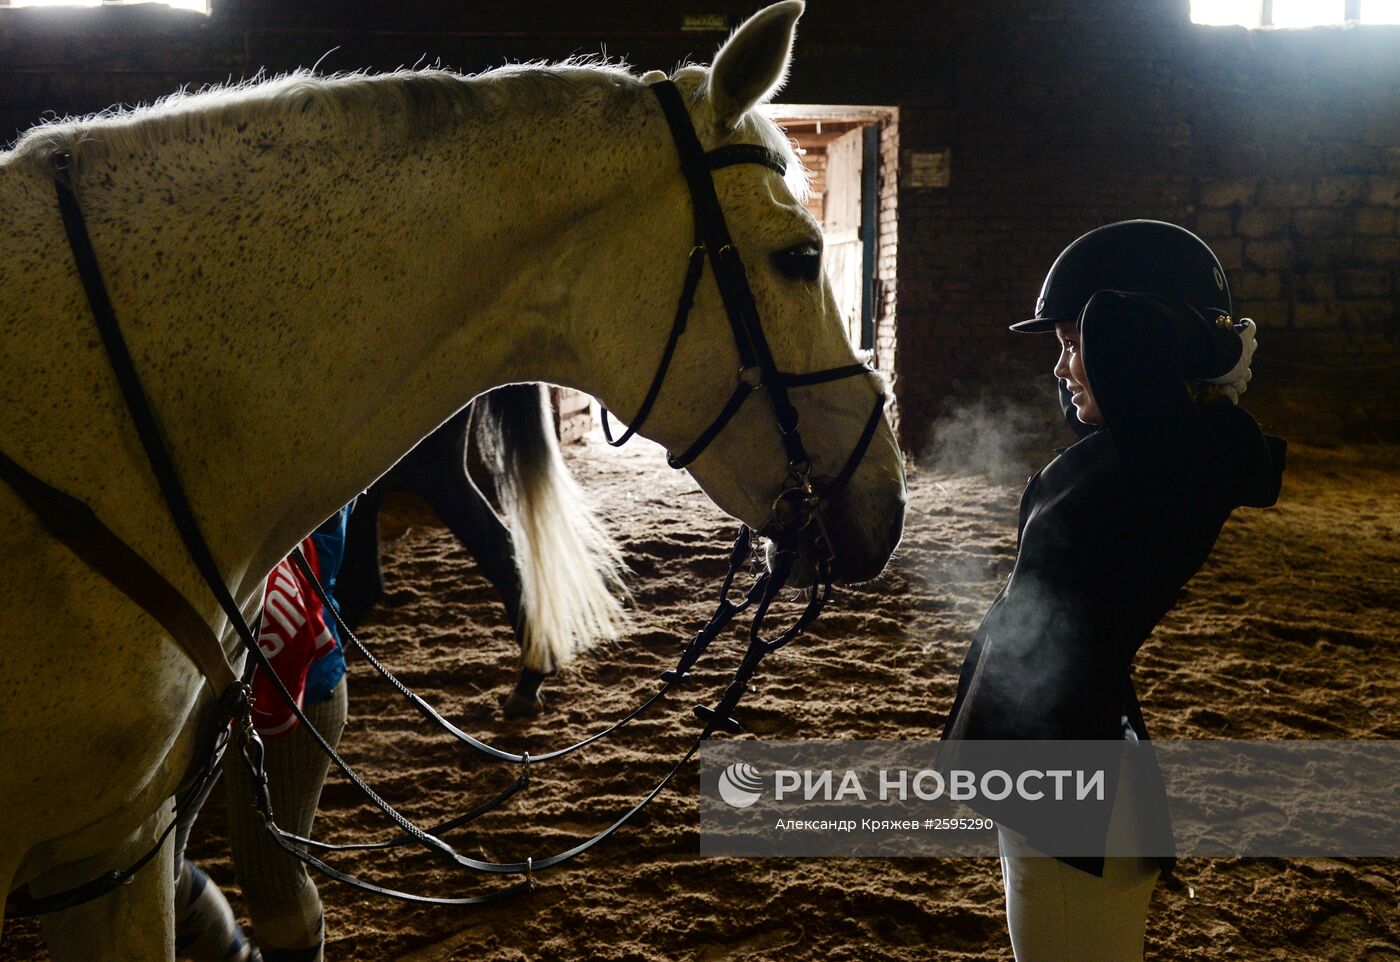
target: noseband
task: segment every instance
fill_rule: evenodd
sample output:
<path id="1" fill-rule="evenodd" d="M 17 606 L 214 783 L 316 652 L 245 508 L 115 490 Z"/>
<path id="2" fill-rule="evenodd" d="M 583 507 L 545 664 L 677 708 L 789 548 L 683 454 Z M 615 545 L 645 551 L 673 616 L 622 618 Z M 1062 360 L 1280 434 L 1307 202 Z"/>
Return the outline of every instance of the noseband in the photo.
<path id="1" fill-rule="evenodd" d="M 742 362 L 732 394 L 710 426 L 681 454 L 668 453 L 668 464 L 676 470 L 688 466 L 716 439 L 754 391 L 762 386 L 771 400 L 787 461 L 788 478 L 759 534 L 772 539 L 781 550 L 794 548 L 800 535 L 816 523 L 816 531 L 808 533 L 825 570 L 836 553 L 826 528 L 823 508 L 849 481 L 869 447 L 882 416 L 886 398 L 881 391 L 857 443 L 835 477 L 818 485 L 811 478 L 812 463 L 798 429 L 799 416 L 788 395 L 788 388 L 815 385 L 875 372 L 868 364 L 856 363 L 813 372 L 793 373 L 780 371 L 769 348 L 742 260 L 730 234 L 714 187 L 713 172 L 732 165 L 757 164 L 785 176 L 786 164 L 782 157 L 762 145 L 744 144 L 726 145 L 707 151 L 701 145 L 680 92 L 671 80 L 663 80 L 649 85 L 666 117 L 689 189 L 696 229 L 685 281 L 668 340 L 647 394 L 624 434 L 614 439 L 607 409 L 602 410 L 603 431 L 610 445 L 621 446 L 641 428 L 657 399 L 688 318 L 708 256 Z"/>

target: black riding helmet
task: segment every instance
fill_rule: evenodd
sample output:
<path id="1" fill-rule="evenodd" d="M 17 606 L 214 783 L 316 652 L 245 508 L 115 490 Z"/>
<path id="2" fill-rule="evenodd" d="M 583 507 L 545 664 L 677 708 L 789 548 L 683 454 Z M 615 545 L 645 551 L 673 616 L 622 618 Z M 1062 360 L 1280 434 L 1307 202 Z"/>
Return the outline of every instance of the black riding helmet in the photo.
<path id="1" fill-rule="evenodd" d="M 1208 318 L 1232 315 L 1232 303 L 1224 272 L 1216 256 L 1200 238 L 1184 228 L 1156 220 L 1128 220 L 1102 226 L 1078 238 L 1061 252 L 1044 280 L 1033 318 L 1010 325 L 1011 330 L 1019 332 L 1051 332 L 1057 323 L 1076 322 L 1089 298 L 1098 291 L 1109 290 L 1149 294 L 1186 304 Z"/>

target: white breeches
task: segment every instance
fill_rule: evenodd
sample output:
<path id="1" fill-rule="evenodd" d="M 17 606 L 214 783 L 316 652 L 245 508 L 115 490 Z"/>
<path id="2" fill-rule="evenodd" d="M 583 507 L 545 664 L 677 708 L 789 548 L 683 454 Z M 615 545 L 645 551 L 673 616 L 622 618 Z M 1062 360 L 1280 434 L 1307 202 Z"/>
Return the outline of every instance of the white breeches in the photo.
<path id="1" fill-rule="evenodd" d="M 1102 879 L 1032 849 L 1020 834 L 999 827 L 999 838 L 1009 931 L 1016 962 L 1138 962 L 1142 961 L 1148 905 L 1160 872 L 1156 857 L 1106 857 Z M 1132 840 L 1142 835 L 1137 823 L 1139 808 L 1135 803 L 1135 789 L 1127 765 L 1122 768 L 1109 825 L 1107 851 L 1142 851 Z"/>

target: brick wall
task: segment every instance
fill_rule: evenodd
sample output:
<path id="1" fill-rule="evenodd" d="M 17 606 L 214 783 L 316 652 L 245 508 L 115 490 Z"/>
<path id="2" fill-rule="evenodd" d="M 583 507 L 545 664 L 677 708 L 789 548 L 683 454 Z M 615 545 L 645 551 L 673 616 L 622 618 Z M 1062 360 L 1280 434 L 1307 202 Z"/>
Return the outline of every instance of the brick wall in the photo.
<path id="1" fill-rule="evenodd" d="M 1185 3 L 1043 1 L 1000 4 L 995 23 L 970 6 L 954 10 L 948 24 L 957 37 L 952 103 L 901 111 L 904 150 L 952 149 L 952 178 L 947 189 L 904 188 L 900 195 L 899 380 L 906 442 L 916 450 L 927 442 L 934 414 L 986 392 L 1030 399 L 1050 396 L 1053 347 L 1039 339 L 1005 334 L 1005 323 L 1028 316 L 1045 271 L 1064 244 L 1099 224 L 1127 217 L 1155 217 L 1193 228 L 1216 249 L 1226 267 L 1239 313 L 1256 317 L 1263 333 L 1248 405 L 1282 433 L 1301 438 L 1400 438 L 1400 292 L 1395 281 L 1400 262 L 1400 28 L 1257 32 L 1190 26 Z"/>
<path id="2" fill-rule="evenodd" d="M 1222 254 L 1242 313 L 1256 317 L 1263 332 L 1250 405 L 1290 437 L 1400 437 L 1400 328 L 1396 271 L 1400 261 L 1400 27 L 1259 32 L 1189 25 L 1186 0 L 1008 0 L 992 5 L 933 0 L 809 0 L 786 102 L 898 106 L 898 122 L 886 127 L 885 202 L 898 214 L 882 227 L 879 266 L 883 294 L 877 337 L 879 360 L 897 381 L 901 437 L 914 452 L 926 444 L 939 411 L 983 394 L 1046 399 L 1052 350 L 1043 339 L 1008 335 L 1004 326 L 1028 313 L 1046 269 L 1063 245 L 1093 226 L 1125 217 L 1159 217 L 1196 229 Z M 494 0 L 466 5 L 439 0 L 219 0 L 211 18 L 138 7 L 69 11 L 0 10 L 0 139 L 50 110 L 63 114 L 148 99 L 178 87 L 314 63 L 332 48 L 325 69 L 387 68 L 426 59 L 473 72 L 513 59 L 553 58 L 601 49 L 647 68 L 710 58 L 723 33 L 680 31 L 683 12 L 744 16 L 759 3 L 711 0 L 702 5 L 627 0 L 582 4 L 559 0 Z M 951 177 L 947 187 L 915 187 L 909 164 L 917 152 L 951 151 Z"/>
<path id="3" fill-rule="evenodd" d="M 879 178 L 880 199 L 877 234 L 878 246 L 876 258 L 875 366 L 890 379 L 895 392 L 886 408 L 895 427 L 899 430 L 901 386 L 897 383 L 898 345 L 898 241 L 900 225 L 898 204 L 899 190 L 899 118 L 897 112 L 882 124 L 880 149 L 881 167 Z"/>

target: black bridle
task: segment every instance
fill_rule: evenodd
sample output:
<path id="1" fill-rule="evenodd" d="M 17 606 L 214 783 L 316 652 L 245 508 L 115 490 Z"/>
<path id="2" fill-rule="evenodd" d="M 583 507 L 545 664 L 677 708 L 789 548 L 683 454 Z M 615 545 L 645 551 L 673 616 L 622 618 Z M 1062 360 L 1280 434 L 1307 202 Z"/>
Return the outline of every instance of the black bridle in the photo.
<path id="1" fill-rule="evenodd" d="M 867 451 L 881 420 L 886 399 L 880 391 L 861 435 L 836 476 L 817 487 L 812 480 L 812 463 L 800 434 L 798 412 L 789 399 L 788 388 L 820 384 L 875 372 L 868 364 L 857 363 L 801 374 L 780 371 L 769 348 L 741 257 L 731 237 L 713 182 L 713 171 L 741 164 L 757 164 L 785 176 L 787 165 L 781 156 L 758 144 L 727 145 L 706 151 L 700 142 L 680 92 L 672 81 L 664 80 L 650 85 L 665 115 L 689 189 L 694 215 L 694 244 L 672 328 L 648 392 L 622 436 L 614 438 L 607 409 L 602 412 L 604 434 L 611 445 L 620 447 L 640 429 L 655 404 L 692 308 L 707 256 L 728 317 L 741 363 L 732 394 L 712 423 L 680 454 L 668 453 L 668 464 L 676 470 L 690 465 L 720 434 L 754 391 L 763 386 L 771 401 L 787 459 L 788 477 L 785 488 L 774 501 L 772 514 L 759 533 L 772 539 L 780 548 L 789 547 L 795 534 L 817 523 L 809 542 L 819 555 L 819 579 L 829 577 L 829 563 L 835 552 L 825 525 L 823 508 L 849 481 Z"/>
<path id="2" fill-rule="evenodd" d="M 447 905 L 481 904 L 532 886 L 534 873 L 573 859 L 611 835 L 654 798 L 716 730 L 739 731 L 733 713 L 763 658 L 790 642 L 815 620 L 831 594 L 830 564 L 836 553 L 822 518 L 825 502 L 844 487 L 863 458 L 881 419 L 885 398 L 880 395 L 857 444 L 835 477 L 817 488 L 787 389 L 873 372 L 863 363 L 803 374 L 780 372 L 767 345 L 741 260 L 725 224 L 711 176 L 714 169 L 753 162 L 784 173 L 783 159 L 758 145 L 734 145 L 703 151 L 677 88 L 667 80 L 650 86 L 667 117 L 692 197 L 697 227 L 685 287 L 660 367 L 630 428 L 615 441 L 603 420 L 611 444 L 622 444 L 640 427 L 655 402 L 686 321 L 708 254 L 743 363 L 734 393 L 712 425 L 682 455 L 668 458 L 673 468 L 688 465 L 721 432 L 754 389 L 765 387 L 772 401 L 788 462 L 789 479 L 761 533 L 777 545 L 768 570 L 760 574 L 741 600 L 732 599 L 733 582 L 752 554 L 754 533 L 744 525 L 736 538 L 714 615 L 684 648 L 659 690 L 621 720 L 569 747 L 534 757 L 497 749 L 460 730 L 392 675 L 347 627 L 298 550 L 291 555 L 336 621 L 342 637 L 419 712 L 441 730 L 486 757 L 521 766 L 517 778 L 498 795 L 461 816 L 425 829 L 410 821 L 369 787 L 313 726 L 272 669 L 220 573 L 191 508 L 121 333 L 71 181 L 71 155 L 60 151 L 52 159 L 59 207 L 74 259 L 109 360 L 162 494 L 187 550 L 248 653 L 248 672 L 240 683 L 223 681 L 233 676 L 217 638 L 203 625 L 204 637 L 189 638 L 187 603 L 175 619 L 162 606 L 174 589 L 134 552 L 119 543 L 117 564 L 72 535 L 66 515 L 85 507 L 0 454 L 0 474 L 39 516 L 47 529 L 171 630 L 207 678 L 232 724 L 234 740 L 255 784 L 255 804 L 276 843 L 295 858 L 337 880 L 376 893 L 414 902 Z M 695 707 L 704 724 L 692 746 L 647 795 L 604 830 L 572 848 L 544 858 L 508 863 L 489 862 L 463 855 L 438 837 L 499 806 L 527 785 L 530 766 L 574 752 L 623 726 L 681 683 L 734 616 L 752 607 L 747 650 L 715 707 Z M 298 719 L 336 767 L 402 831 L 386 842 L 334 846 L 291 834 L 276 826 L 267 787 L 262 744 L 249 715 L 248 681 L 254 667 L 266 673 Z M 457 867 L 490 874 L 525 875 L 526 880 L 481 896 L 442 899 L 393 890 L 345 874 L 310 852 L 385 849 L 413 842 Z M 788 579 L 804 541 L 818 550 L 818 577 L 805 608 L 790 627 L 770 638 L 762 630 L 772 604 Z M 169 834 L 168 829 L 152 849 L 132 866 L 45 898 L 18 894 L 7 902 L 5 917 L 40 914 L 74 906 L 113 890 L 149 861 Z M 88 510 L 83 536 L 93 527 L 109 542 L 115 538 Z M 130 568 L 155 584 L 124 585 Z M 203 767 L 206 780 L 218 769 L 212 758 Z"/>

